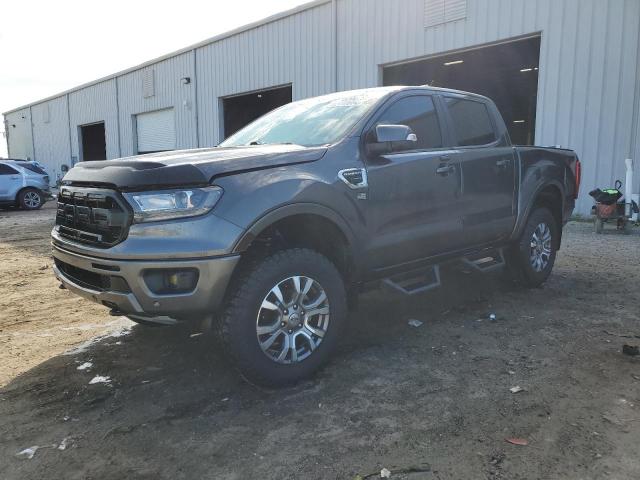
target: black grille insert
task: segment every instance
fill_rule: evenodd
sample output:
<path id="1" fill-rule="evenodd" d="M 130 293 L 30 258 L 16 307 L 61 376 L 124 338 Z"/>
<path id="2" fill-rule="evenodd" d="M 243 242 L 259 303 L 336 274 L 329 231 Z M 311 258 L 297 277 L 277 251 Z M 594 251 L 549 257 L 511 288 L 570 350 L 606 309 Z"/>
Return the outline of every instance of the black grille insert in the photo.
<path id="1" fill-rule="evenodd" d="M 107 291 L 113 291 L 125 293 L 130 293 L 130 288 L 124 277 L 104 275 L 80 268 L 62 261 L 56 258 L 55 263 L 58 269 L 67 277 L 79 286 L 100 292 Z"/>
<path id="2" fill-rule="evenodd" d="M 107 248 L 116 244 L 123 240 L 126 236 L 130 215 L 127 209 L 114 191 L 104 189 L 73 187 L 63 186 L 58 195 L 58 205 L 56 220 L 57 230 L 60 236 L 82 243 L 90 244 L 98 247 Z"/>

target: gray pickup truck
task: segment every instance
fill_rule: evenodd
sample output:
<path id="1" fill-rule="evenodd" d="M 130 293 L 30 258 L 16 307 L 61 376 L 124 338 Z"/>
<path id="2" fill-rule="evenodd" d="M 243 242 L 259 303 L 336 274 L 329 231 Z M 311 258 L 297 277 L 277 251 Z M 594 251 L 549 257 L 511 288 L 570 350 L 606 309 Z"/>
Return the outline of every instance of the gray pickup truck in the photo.
<path id="1" fill-rule="evenodd" d="M 143 324 L 210 318 L 227 352 L 244 375 L 254 381 L 275 384 L 291 383 L 314 372 L 327 360 L 338 341 L 350 308 L 362 290 L 379 285 L 410 296 L 440 285 L 439 265 L 458 260 L 483 271 L 503 267 L 525 285 L 538 286 L 548 278 L 561 242 L 562 229 L 573 209 L 580 182 L 580 164 L 574 152 L 565 149 L 512 146 L 503 120 L 491 99 L 465 92 L 424 87 L 385 87 L 337 93 L 290 103 L 256 120 L 215 148 L 165 152 L 116 160 L 79 163 L 64 176 L 52 238 L 55 274 L 65 288 Z"/>

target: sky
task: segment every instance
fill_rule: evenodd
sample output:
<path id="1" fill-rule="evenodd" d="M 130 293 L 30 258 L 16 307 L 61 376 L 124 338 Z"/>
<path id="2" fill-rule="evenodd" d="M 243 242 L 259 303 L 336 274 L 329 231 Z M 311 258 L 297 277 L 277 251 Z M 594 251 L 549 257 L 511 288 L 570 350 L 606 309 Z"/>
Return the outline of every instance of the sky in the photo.
<path id="1" fill-rule="evenodd" d="M 0 113 L 133 66 L 238 27 L 305 3 L 305 0 L 256 0 L 210 1 L 182 0 L 175 2 L 140 0 L 110 0 L 106 2 L 93 2 L 69 0 L 22 0 L 0 2 Z M 0 133 L 0 158 L 7 155 L 5 138 Z M 4 123 L 0 122 L 0 132 L 4 132 Z"/>

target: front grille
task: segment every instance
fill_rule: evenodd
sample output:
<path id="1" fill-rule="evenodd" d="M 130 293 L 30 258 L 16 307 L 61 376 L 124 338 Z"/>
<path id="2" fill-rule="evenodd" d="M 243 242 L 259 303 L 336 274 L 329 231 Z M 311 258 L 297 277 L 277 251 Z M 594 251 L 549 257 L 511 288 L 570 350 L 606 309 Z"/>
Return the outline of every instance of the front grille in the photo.
<path id="1" fill-rule="evenodd" d="M 55 258 L 55 265 L 63 274 L 79 286 L 100 292 L 107 291 L 113 291 L 127 293 L 131 291 L 129 286 L 125 279 L 121 277 L 100 274 L 83 269 L 67 263 Z"/>
<path id="2" fill-rule="evenodd" d="M 129 223 L 130 215 L 127 209 L 114 191 L 104 189 L 72 187 L 65 186 L 61 188 L 58 198 L 58 206 L 56 220 L 57 231 L 61 237 L 103 248 L 108 248 L 124 240 Z"/>

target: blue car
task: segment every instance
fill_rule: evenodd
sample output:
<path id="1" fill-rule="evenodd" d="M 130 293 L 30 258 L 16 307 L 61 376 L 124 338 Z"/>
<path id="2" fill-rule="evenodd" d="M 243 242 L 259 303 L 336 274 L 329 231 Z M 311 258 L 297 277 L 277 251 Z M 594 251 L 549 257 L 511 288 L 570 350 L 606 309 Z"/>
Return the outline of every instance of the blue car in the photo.
<path id="1" fill-rule="evenodd" d="M 24 209 L 31 210 L 39 209 L 51 196 L 49 184 L 49 177 L 45 171 L 34 162 L 23 161 L 7 159 L 0 159 L 0 205 L 13 205 Z"/>

